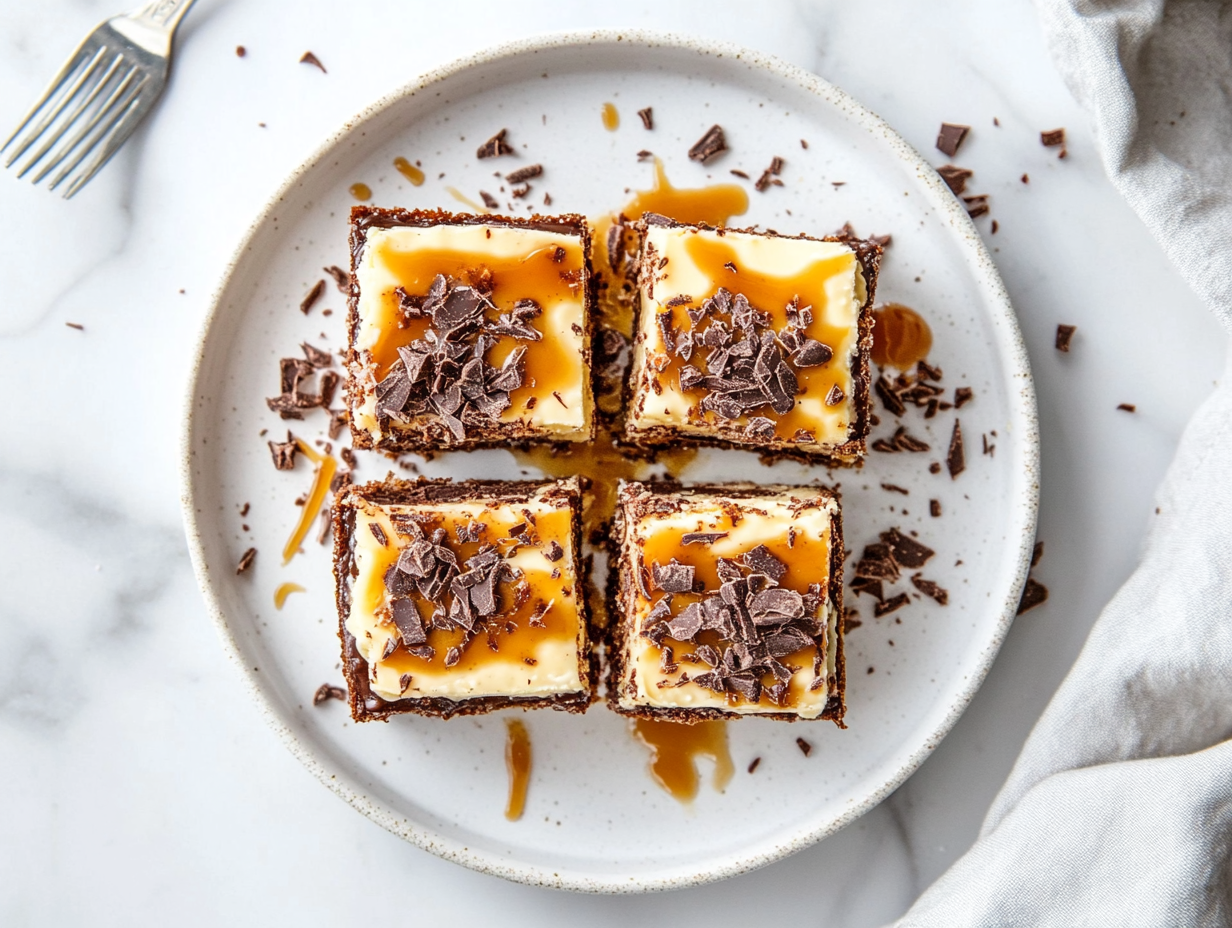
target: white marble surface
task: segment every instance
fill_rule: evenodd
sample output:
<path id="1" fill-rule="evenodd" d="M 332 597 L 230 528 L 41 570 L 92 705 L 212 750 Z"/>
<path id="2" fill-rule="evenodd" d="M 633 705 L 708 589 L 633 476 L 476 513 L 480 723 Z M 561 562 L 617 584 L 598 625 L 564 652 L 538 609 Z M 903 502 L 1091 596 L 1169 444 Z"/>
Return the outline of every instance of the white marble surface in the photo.
<path id="1" fill-rule="evenodd" d="M 1037 715 L 1070 664 L 1103 603 L 1130 571 L 1157 483 L 1186 420 L 1220 371 L 1227 340 L 1104 178 L 1080 112 L 1053 71 L 1029 3 L 759 3 L 640 4 L 352 3 L 201 0 L 186 21 L 176 71 L 162 106 L 107 170 L 72 203 L 0 176 L 0 377 L 8 410 L 0 450 L 0 775 L 0 925 L 258 923 L 338 926 L 381 916 L 381 904 L 418 923 L 469 924 L 497 916 L 507 925 L 625 924 L 631 916 L 662 922 L 703 910 L 723 925 L 771 909 L 829 925 L 876 925 L 898 914 L 967 847 Z M 430 66 L 491 43 L 555 28 L 656 27 L 744 43 L 812 69 L 856 95 L 940 165 L 931 141 L 943 118 L 976 127 L 957 161 L 976 170 L 973 189 L 989 193 L 1000 231 L 989 237 L 1022 323 L 1037 379 L 1043 430 L 1043 561 L 1036 575 L 1052 589 L 1051 602 L 1018 621 L 976 702 L 932 758 L 887 802 L 838 836 L 781 863 L 728 883 L 649 899 L 565 896 L 501 882 L 442 862 L 391 837 L 330 795 L 283 750 L 242 695 L 199 602 L 180 529 L 176 470 L 183 373 L 216 276 L 261 202 L 318 141 L 364 104 Z M 14 124 L 77 39 L 113 8 L 98 2 L 50 0 L 36 5 L 0 4 L 0 128 Z M 1070 156 L 1062 163 L 1038 145 L 1038 130 L 1065 125 Z M 1080 326 L 1071 355 L 1051 348 L 1057 321 Z M 295 63 L 310 47 L 330 73 Z M 1137 415 L 1115 411 L 1118 402 L 1137 403 Z"/>

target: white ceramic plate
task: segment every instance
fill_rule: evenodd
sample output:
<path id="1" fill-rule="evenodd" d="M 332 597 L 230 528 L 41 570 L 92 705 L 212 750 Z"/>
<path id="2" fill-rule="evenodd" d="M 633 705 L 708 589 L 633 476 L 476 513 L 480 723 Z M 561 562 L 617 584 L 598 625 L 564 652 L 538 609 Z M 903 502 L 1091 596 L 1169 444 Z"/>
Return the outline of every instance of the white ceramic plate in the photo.
<path id="1" fill-rule="evenodd" d="M 264 207 L 226 271 L 204 329 L 190 392 L 183 448 L 185 522 L 198 578 L 224 641 L 280 738 L 327 786 L 380 825 L 445 858 L 514 880 L 589 891 L 642 891 L 701 883 L 756 868 L 815 842 L 867 812 L 913 772 L 959 717 L 983 679 L 1011 623 L 1033 541 L 1037 500 L 1038 440 L 1031 375 L 1013 313 L 994 266 L 965 212 L 921 157 L 875 115 L 812 74 L 755 53 L 668 36 L 625 32 L 556 36 L 496 49 L 437 71 L 370 106 L 323 145 Z M 977 398 L 960 413 L 967 440 L 968 470 L 957 479 L 927 473 L 928 462 L 943 459 L 954 413 L 909 416 L 911 431 L 934 446 L 931 454 L 872 454 L 863 470 L 832 474 L 787 462 L 764 468 L 752 454 L 704 450 L 684 479 L 841 482 L 849 546 L 857 550 L 891 524 L 914 531 L 938 552 L 926 572 L 951 593 L 946 608 L 925 600 L 875 621 L 867 597 L 857 602 L 864 624 L 848 637 L 847 731 L 826 722 L 793 725 L 747 720 L 728 726 L 737 775 L 721 795 L 705 784 L 692 806 L 681 806 L 651 781 L 645 749 L 631 738 L 625 721 L 599 704 L 582 717 L 547 711 L 524 715 L 535 747 L 534 776 L 523 820 L 505 821 L 504 723 L 500 716 L 442 721 L 403 716 L 387 724 L 353 725 L 337 701 L 314 708 L 310 698 L 322 681 L 341 682 L 329 550 L 312 542 L 284 569 L 279 555 L 311 476 L 304 462 L 293 472 L 274 471 L 261 430 L 277 438 L 287 427 L 262 402 L 277 391 L 277 361 L 304 339 L 336 349 L 343 345 L 343 300 L 333 286 L 308 317 L 296 307 L 325 264 L 347 265 L 346 224 L 352 182 L 368 183 L 379 206 L 457 207 L 445 184 L 471 195 L 500 186 L 492 170 L 544 162 L 534 199 L 550 190 L 554 209 L 596 215 L 620 206 L 631 189 L 649 187 L 652 167 L 635 157 L 645 147 L 659 154 L 678 187 L 730 180 L 732 167 L 756 176 L 776 154 L 785 158 L 784 186 L 756 194 L 740 223 L 825 234 L 848 220 L 862 233 L 893 233 L 877 296 L 913 305 L 930 321 L 946 387 L 971 386 Z M 430 475 L 516 477 L 526 474 L 504 450 L 442 456 L 422 469 Z M 714 121 L 724 125 L 731 151 L 707 168 L 687 160 L 686 150 Z M 517 156 L 477 162 L 477 145 L 504 126 Z M 414 188 L 391 165 L 397 155 L 422 162 L 429 181 Z M 293 427 L 308 440 L 323 436 L 326 416 L 318 410 Z M 272 593 L 285 580 L 307 587 L 276 612 Z M 250 544 L 260 549 L 254 569 L 237 578 L 234 565 Z M 388 461 L 362 458 L 359 479 L 383 478 Z M 621 113 L 620 129 L 605 132 L 599 111 L 610 100 Z M 652 105 L 656 128 L 645 132 L 635 110 Z M 995 431 L 995 456 L 981 455 L 981 434 Z M 803 734 L 815 747 L 806 759 L 794 743 Z M 940 500 L 943 517 L 929 518 L 928 499 Z M 883 481 L 909 489 L 908 497 L 880 489 Z M 757 755 L 763 760 L 754 776 L 744 770 Z M 893 428 L 888 416 L 873 437 Z"/>

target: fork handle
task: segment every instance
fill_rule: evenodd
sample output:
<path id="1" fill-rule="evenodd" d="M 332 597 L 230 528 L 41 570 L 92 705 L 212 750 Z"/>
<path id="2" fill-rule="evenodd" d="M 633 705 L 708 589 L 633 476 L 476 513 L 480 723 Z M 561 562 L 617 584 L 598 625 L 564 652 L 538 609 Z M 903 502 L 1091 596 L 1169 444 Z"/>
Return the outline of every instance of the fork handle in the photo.
<path id="1" fill-rule="evenodd" d="M 173 33 L 183 16 L 196 0 L 156 0 L 131 14 L 133 18 L 166 30 Z"/>

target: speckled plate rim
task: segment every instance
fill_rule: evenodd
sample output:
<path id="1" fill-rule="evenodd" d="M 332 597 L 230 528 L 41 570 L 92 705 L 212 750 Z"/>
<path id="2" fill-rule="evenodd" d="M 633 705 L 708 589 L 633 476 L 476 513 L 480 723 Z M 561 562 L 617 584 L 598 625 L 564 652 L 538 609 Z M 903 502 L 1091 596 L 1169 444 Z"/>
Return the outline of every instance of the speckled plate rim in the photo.
<path id="1" fill-rule="evenodd" d="M 992 259 L 969 216 L 930 165 L 882 119 L 822 78 L 778 58 L 730 44 L 647 30 L 598 30 L 556 33 L 495 46 L 437 68 L 373 102 L 343 124 L 294 170 L 254 218 L 220 277 L 200 328 L 188 378 L 181 438 L 181 506 L 192 563 L 204 600 L 229 658 L 239 668 L 250 695 L 282 742 L 313 775 L 357 810 L 392 833 L 440 857 L 484 873 L 535 886 L 594 893 L 632 893 L 677 889 L 722 880 L 760 868 L 801 850 L 842 829 L 875 807 L 914 773 L 961 717 L 985 678 L 1011 626 L 1026 577 L 1035 535 L 1039 497 L 1039 427 L 1033 381 L 1025 345 L 1007 292 Z M 408 97 L 466 70 L 529 54 L 584 45 L 664 47 L 750 64 L 833 105 L 882 144 L 916 174 L 929 204 L 965 245 L 970 270 L 992 320 L 997 349 L 1005 360 L 1010 422 L 1021 438 L 1022 456 L 1010 478 L 1015 502 L 1008 537 L 1018 539 L 1018 570 L 1014 583 L 1004 592 L 995 626 L 964 686 L 926 737 L 900 757 L 894 769 L 840 815 L 818 827 L 812 824 L 781 836 L 772 849 L 757 848 L 707 861 L 704 867 L 672 867 L 651 878 L 633 875 L 623 878 L 554 869 L 513 861 L 445 838 L 405 818 L 357 788 L 300 739 L 245 658 L 216 591 L 210 565 L 206 561 L 198 515 L 193 467 L 196 428 L 194 415 L 209 336 L 237 268 L 275 210 L 301 180 L 364 123 Z"/>

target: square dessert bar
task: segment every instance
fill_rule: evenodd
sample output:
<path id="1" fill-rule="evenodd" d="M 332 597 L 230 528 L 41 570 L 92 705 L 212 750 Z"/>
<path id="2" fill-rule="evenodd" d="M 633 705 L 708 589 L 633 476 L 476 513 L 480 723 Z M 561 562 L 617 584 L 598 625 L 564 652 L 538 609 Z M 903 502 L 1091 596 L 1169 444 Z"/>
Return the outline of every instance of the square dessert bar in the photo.
<path id="1" fill-rule="evenodd" d="M 625 483 L 619 491 L 616 521 L 614 583 L 610 585 L 611 636 L 608 690 L 611 707 L 623 714 L 691 723 L 710 719 L 755 716 L 784 720 L 831 719 L 842 727 L 845 682 L 841 616 L 844 555 L 839 501 L 828 488 L 729 484 L 686 487 L 669 484 Z"/>
<path id="2" fill-rule="evenodd" d="M 869 360 L 872 342 L 872 304 L 882 247 L 845 233 L 823 239 L 683 224 L 650 213 L 638 224 L 642 242 L 632 370 L 626 397 L 625 439 L 646 448 L 683 442 L 727 445 L 761 451 L 795 454 L 833 464 L 856 464 L 862 457 L 869 428 Z"/>
<path id="3" fill-rule="evenodd" d="M 354 446 L 397 453 L 480 447 L 527 441 L 589 441 L 594 435 L 591 351 L 594 300 L 588 227 L 580 215 L 516 218 L 360 207 L 352 208 L 350 238 L 352 271 L 348 318 L 347 399 Z"/>
<path id="4" fill-rule="evenodd" d="M 353 719 L 363 722 L 405 712 L 444 717 L 482 713 L 508 707 L 553 708 L 582 713 L 592 701 L 597 669 L 590 645 L 584 581 L 580 565 L 580 487 L 577 478 L 546 483 L 436 480 L 401 481 L 391 476 L 382 482 L 353 487 L 334 505 L 334 567 L 344 670 Z"/>

